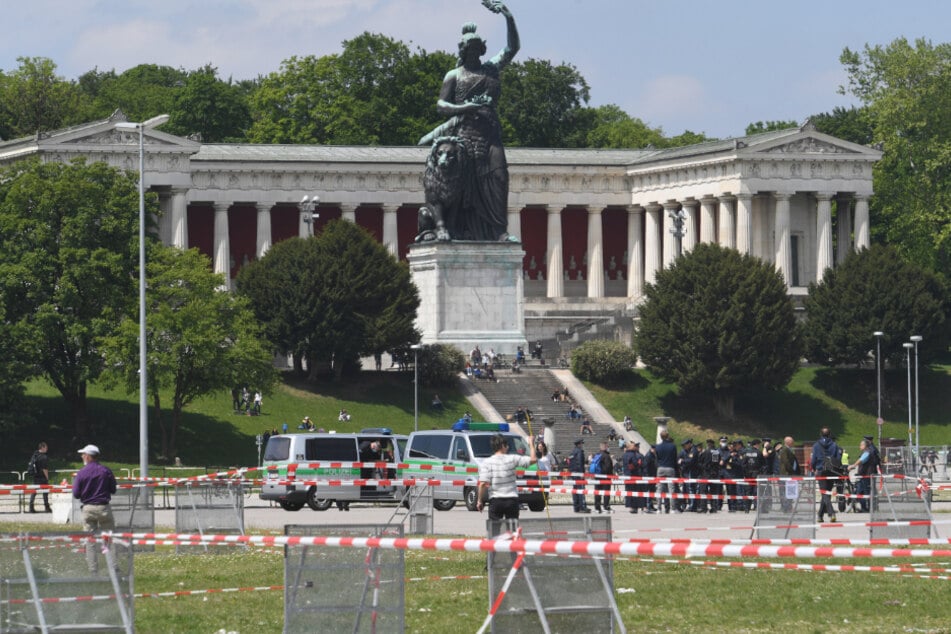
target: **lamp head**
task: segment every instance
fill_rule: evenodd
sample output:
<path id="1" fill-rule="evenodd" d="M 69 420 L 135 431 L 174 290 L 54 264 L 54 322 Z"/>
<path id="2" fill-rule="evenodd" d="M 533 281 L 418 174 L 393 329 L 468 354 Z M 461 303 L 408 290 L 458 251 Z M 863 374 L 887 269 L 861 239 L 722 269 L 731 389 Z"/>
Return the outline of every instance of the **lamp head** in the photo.
<path id="1" fill-rule="evenodd" d="M 913 344 L 911 343 L 905 342 L 907 343 L 903 343 L 903 347 L 910 350 L 913 346 Z"/>
<path id="2" fill-rule="evenodd" d="M 910 337 L 910 341 L 914 343 L 918 343 L 922 341 L 923 337 L 919 335 L 913 335 Z"/>
<path id="3" fill-rule="evenodd" d="M 882 331 L 875 331 L 873 334 L 873 336 L 877 337 L 881 337 L 885 335 L 884 334 Z"/>

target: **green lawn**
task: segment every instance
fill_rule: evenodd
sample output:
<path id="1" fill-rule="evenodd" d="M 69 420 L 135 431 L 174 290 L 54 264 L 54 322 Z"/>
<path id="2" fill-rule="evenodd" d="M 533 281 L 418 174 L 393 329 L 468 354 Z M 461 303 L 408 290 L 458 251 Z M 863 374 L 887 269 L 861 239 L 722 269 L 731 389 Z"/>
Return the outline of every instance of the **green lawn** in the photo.
<path id="1" fill-rule="evenodd" d="M 645 370 L 634 373 L 625 383 L 608 387 L 588 385 L 595 395 L 618 420 L 630 413 L 638 428 L 651 434 L 654 416 L 669 415 L 674 438 L 715 438 L 722 434 L 779 438 L 790 433 L 800 442 L 816 438 L 820 426 L 829 425 L 845 446 L 856 447 L 863 434 L 875 434 L 876 392 L 874 370 L 843 370 L 809 367 L 799 370 L 786 390 L 738 397 L 735 422 L 719 420 L 706 400 L 681 396 L 677 387 L 658 380 Z M 272 394 L 265 395 L 262 416 L 234 414 L 228 391 L 201 399 L 187 409 L 179 434 L 177 455 L 185 465 L 214 468 L 253 465 L 258 460 L 254 436 L 287 423 L 292 432 L 305 414 L 319 427 L 351 432 L 366 427 L 389 427 L 396 433 L 409 433 L 414 427 L 414 393 L 411 372 L 370 372 L 353 381 L 309 383 L 289 375 Z M 28 406 L 36 424 L 3 441 L 10 450 L 0 453 L 0 471 L 24 471 L 27 459 L 38 441 L 48 441 L 54 470 L 78 466 L 67 409 L 58 392 L 42 380 L 28 384 Z M 106 391 L 94 385 L 89 387 L 89 410 L 97 443 L 106 462 L 118 469 L 135 467 L 138 463 L 138 407 L 136 396 L 120 391 Z M 920 436 L 922 444 L 951 444 L 951 363 L 940 363 L 920 370 L 921 387 Z M 886 437 L 907 438 L 907 383 L 904 371 L 889 371 L 884 380 L 883 400 Z M 419 393 L 419 428 L 447 427 L 468 409 L 468 402 L 454 390 L 438 390 L 446 410 L 439 415 L 428 406 L 435 390 L 423 388 Z M 150 448 L 154 463 L 151 475 L 162 475 L 161 466 L 154 458 L 161 449 L 159 422 L 150 408 Z M 346 409 L 352 414 L 352 423 L 337 424 L 338 410 Z"/>

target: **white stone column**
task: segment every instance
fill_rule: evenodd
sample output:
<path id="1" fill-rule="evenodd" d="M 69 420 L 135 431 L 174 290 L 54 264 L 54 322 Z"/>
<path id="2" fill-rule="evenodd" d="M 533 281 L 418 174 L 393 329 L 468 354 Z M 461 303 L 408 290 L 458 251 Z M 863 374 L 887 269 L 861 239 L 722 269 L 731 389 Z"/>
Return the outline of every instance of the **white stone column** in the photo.
<path id="1" fill-rule="evenodd" d="M 397 214 L 398 206 L 394 204 L 386 204 L 381 206 L 383 210 L 383 244 L 394 257 L 398 257 L 399 253 L 398 244 Z"/>
<path id="2" fill-rule="evenodd" d="M 775 193 L 775 225 L 774 240 L 775 266 L 782 275 L 788 287 L 791 279 L 791 264 L 790 217 L 790 203 L 791 193 Z"/>
<path id="3" fill-rule="evenodd" d="M 673 235 L 674 223 L 671 214 L 677 212 L 680 208 L 680 201 L 670 200 L 663 204 L 662 230 L 663 234 L 662 243 L 663 247 L 662 258 L 662 264 L 663 268 L 667 268 L 675 261 L 677 254 L 677 238 Z"/>
<path id="4" fill-rule="evenodd" d="M 343 203 L 339 205 L 341 212 L 341 218 L 346 221 L 353 223 L 356 223 L 356 217 L 355 213 L 357 208 L 360 205 L 347 203 Z"/>
<path id="5" fill-rule="evenodd" d="M 735 242 L 733 205 L 734 197 L 728 195 L 719 197 L 719 214 L 718 241 L 721 246 L 731 248 L 735 248 L 736 244 Z"/>
<path id="6" fill-rule="evenodd" d="M 743 193 L 736 195 L 736 247 L 739 252 L 743 254 L 750 254 L 752 250 L 752 194 Z"/>
<path id="7" fill-rule="evenodd" d="M 170 244 L 175 247 L 182 249 L 188 249 L 187 194 L 187 190 L 183 189 L 172 189 L 171 194 L 171 229 Z"/>
<path id="8" fill-rule="evenodd" d="M 603 246 L 602 207 L 588 207 L 588 214 L 587 251 L 588 256 L 587 279 L 587 294 L 589 298 L 599 298 L 604 297 L 604 267 Z"/>
<path id="9" fill-rule="evenodd" d="M 841 194 L 836 197 L 837 207 L 837 216 L 836 220 L 837 236 L 836 264 L 841 265 L 852 251 L 852 226 L 851 197 L 846 194 Z"/>
<path id="10" fill-rule="evenodd" d="M 817 282 L 821 282 L 824 275 L 825 270 L 833 266 L 833 255 L 831 213 L 831 194 L 825 193 L 816 193 L 817 207 Z"/>
<path id="11" fill-rule="evenodd" d="M 229 211 L 231 202 L 214 202 L 214 272 L 224 275 L 223 288 L 230 289 L 230 273 L 231 265 L 230 260 Z"/>
<path id="12" fill-rule="evenodd" d="M 858 195 L 855 198 L 855 231 L 855 249 L 859 250 L 870 247 L 870 226 L 869 217 L 868 196 Z"/>
<path id="13" fill-rule="evenodd" d="M 263 258 L 272 246 L 271 217 L 271 209 L 274 203 L 268 202 L 259 202 L 255 204 L 257 212 L 256 235 L 256 258 Z"/>
<path id="14" fill-rule="evenodd" d="M 660 216 L 663 212 L 663 207 L 655 203 L 648 205 L 645 217 L 645 276 L 645 283 L 653 284 L 656 280 L 656 273 L 661 269 L 661 238 L 660 234 L 662 223 Z"/>
<path id="15" fill-rule="evenodd" d="M 688 199 L 683 202 L 683 208 L 686 214 L 684 222 L 684 235 L 682 244 L 683 252 L 686 253 L 692 250 L 698 241 L 697 220 L 699 203 L 694 199 Z"/>
<path id="16" fill-rule="evenodd" d="M 643 257 L 644 251 L 642 223 L 644 208 L 638 205 L 629 205 L 628 210 L 628 233 L 627 248 L 628 254 L 627 295 L 632 298 L 640 297 L 644 290 L 644 274 Z"/>
<path id="17" fill-rule="evenodd" d="M 520 218 L 522 206 L 518 205 L 510 205 L 507 209 L 507 233 L 521 241 L 521 228 Z"/>
<path id="18" fill-rule="evenodd" d="M 701 200 L 700 233 L 700 241 L 706 243 L 715 243 L 717 234 L 716 215 L 716 205 L 719 203 L 715 197 L 708 196 L 704 196 Z"/>
<path id="19" fill-rule="evenodd" d="M 564 277 L 563 250 L 561 220 L 561 208 L 547 206 L 548 217 L 547 230 L 547 297 L 551 298 L 562 297 L 564 293 Z"/>

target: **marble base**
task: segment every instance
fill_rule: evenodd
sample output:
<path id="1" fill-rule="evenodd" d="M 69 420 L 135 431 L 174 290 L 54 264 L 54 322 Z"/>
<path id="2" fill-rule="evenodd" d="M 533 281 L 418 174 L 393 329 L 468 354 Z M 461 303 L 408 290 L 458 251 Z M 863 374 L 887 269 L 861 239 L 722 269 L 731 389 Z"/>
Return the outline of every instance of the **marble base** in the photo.
<path id="1" fill-rule="evenodd" d="M 475 242 L 456 241 L 415 244 L 410 247 L 407 258 L 413 280 L 419 290 L 421 303 L 416 324 L 422 333 L 422 344 L 442 343 L 454 346 L 466 354 L 477 344 L 484 353 L 491 348 L 498 353 L 514 355 L 517 346 L 527 346 L 524 330 L 524 293 L 522 271 L 524 253 L 521 244 L 508 242 Z"/>

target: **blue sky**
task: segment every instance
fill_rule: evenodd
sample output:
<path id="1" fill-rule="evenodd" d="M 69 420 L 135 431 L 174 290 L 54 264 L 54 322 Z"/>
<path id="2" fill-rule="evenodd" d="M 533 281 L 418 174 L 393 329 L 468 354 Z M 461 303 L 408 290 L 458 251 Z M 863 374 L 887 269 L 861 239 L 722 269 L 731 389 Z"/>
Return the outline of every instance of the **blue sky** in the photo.
<path id="1" fill-rule="evenodd" d="M 791 3 L 772 0 L 508 0 L 522 35 L 521 61 L 531 57 L 575 64 L 591 86 L 592 106 L 612 102 L 670 135 L 690 130 L 721 138 L 742 135 L 747 123 L 760 120 L 802 120 L 810 115 L 853 103 L 836 91 L 847 80 L 838 59 L 843 48 L 861 49 L 866 43 L 884 45 L 901 36 L 944 42 L 951 19 L 951 2 L 940 0 L 799 0 Z M 141 63 L 156 63 L 190 70 L 212 63 L 223 77 L 249 78 L 275 71 L 289 56 L 320 55 L 339 51 L 340 42 L 366 30 L 382 33 L 427 50 L 453 50 L 463 21 L 476 20 L 492 54 L 505 42 L 504 20 L 483 8 L 477 0 L 0 0 L 5 27 L 0 43 L 0 70 L 11 71 L 19 56 L 51 57 L 61 75 L 72 80 L 91 68 L 123 70 Z"/>

